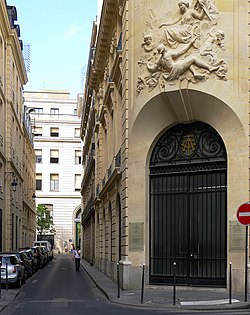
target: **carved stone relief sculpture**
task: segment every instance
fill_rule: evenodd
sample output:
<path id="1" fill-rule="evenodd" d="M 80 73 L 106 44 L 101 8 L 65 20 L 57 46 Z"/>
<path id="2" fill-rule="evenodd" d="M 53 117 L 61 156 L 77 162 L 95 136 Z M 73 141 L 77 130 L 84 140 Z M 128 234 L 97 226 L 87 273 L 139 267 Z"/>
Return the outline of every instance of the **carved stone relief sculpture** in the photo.
<path id="1" fill-rule="evenodd" d="M 110 46 L 110 52 L 112 55 L 117 47 L 117 30 L 114 30 L 113 33 Z"/>
<path id="2" fill-rule="evenodd" d="M 163 88 L 168 84 L 173 84 L 177 81 L 187 80 L 193 83 L 203 82 L 213 75 L 219 79 L 226 80 L 227 66 L 226 62 L 221 58 L 221 54 L 225 49 L 225 35 L 223 31 L 217 27 L 218 22 L 220 15 L 215 5 L 214 0 L 194 0 L 191 6 L 191 0 L 183 0 L 178 2 L 179 11 L 176 17 L 168 21 L 164 21 L 165 17 L 150 10 L 148 22 L 145 25 L 149 28 L 143 35 L 143 41 L 141 45 L 144 51 L 138 63 L 141 73 L 138 77 L 137 82 L 137 95 L 139 95 L 144 88 L 148 87 L 149 91 L 159 85 Z M 171 16 L 171 12 L 167 12 L 167 16 Z"/>
<path id="3" fill-rule="evenodd" d="M 110 72 L 109 65 L 109 61 L 107 60 L 104 72 L 104 82 L 106 82 L 106 84 L 109 80 Z"/>
<path id="4" fill-rule="evenodd" d="M 122 12 L 125 4 L 125 1 L 123 0 L 118 0 L 118 12 L 120 16 L 122 16 Z"/>
<path id="5" fill-rule="evenodd" d="M 99 87 L 99 91 L 98 89 L 97 96 L 96 97 L 100 105 L 102 105 L 103 97 L 104 97 L 103 84 L 100 84 Z"/>

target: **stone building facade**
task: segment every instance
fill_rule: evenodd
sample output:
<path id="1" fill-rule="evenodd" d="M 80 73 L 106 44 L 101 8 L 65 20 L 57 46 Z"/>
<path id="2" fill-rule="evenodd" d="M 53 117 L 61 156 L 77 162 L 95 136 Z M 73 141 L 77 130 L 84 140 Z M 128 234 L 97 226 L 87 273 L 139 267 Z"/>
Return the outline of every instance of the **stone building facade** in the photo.
<path id="1" fill-rule="evenodd" d="M 233 288 L 237 291 L 244 291 L 245 253 L 245 228 L 238 223 L 236 215 L 238 207 L 249 200 L 249 40 L 248 30 L 250 3 L 245 0 L 201 0 L 197 1 L 127 0 L 104 0 L 99 24 L 95 23 L 93 28 L 88 69 L 82 108 L 81 136 L 84 142 L 83 151 L 84 174 L 81 187 L 82 201 L 82 245 L 83 257 L 116 281 L 117 277 L 116 267 L 118 262 L 121 285 L 124 289 L 138 287 L 141 279 L 142 265 L 146 265 L 146 280 L 148 284 L 171 284 L 173 277 L 173 263 L 176 263 L 177 283 L 181 285 L 217 286 L 226 288 L 228 284 L 228 270 L 231 262 Z"/>
<path id="2" fill-rule="evenodd" d="M 72 244 L 78 243 L 77 225 L 79 225 L 76 218 L 80 217 L 81 209 L 81 199 L 80 192 L 82 167 L 81 166 L 81 150 L 80 127 L 80 120 L 77 111 L 77 103 L 75 99 L 71 98 L 69 91 L 43 89 L 35 91 L 24 91 L 24 101 L 25 105 L 30 112 L 31 119 L 34 120 L 34 145 L 36 160 L 36 204 L 44 204 L 50 212 L 53 219 L 53 224 L 55 229 L 55 233 L 46 232 L 46 236 L 53 244 L 58 251 L 63 252 L 70 250 Z"/>
<path id="3" fill-rule="evenodd" d="M 8 6 L 6 2 L 1 0 L 0 3 L 0 107 L 0 250 L 10 250 L 17 249 L 21 246 L 30 246 L 35 237 L 35 202 L 30 197 L 35 186 L 35 159 L 31 129 L 31 122 L 28 115 L 23 106 L 23 87 L 27 82 L 27 76 L 24 61 L 22 54 L 22 42 L 20 38 L 20 29 L 17 23 L 17 12 L 15 6 Z"/>

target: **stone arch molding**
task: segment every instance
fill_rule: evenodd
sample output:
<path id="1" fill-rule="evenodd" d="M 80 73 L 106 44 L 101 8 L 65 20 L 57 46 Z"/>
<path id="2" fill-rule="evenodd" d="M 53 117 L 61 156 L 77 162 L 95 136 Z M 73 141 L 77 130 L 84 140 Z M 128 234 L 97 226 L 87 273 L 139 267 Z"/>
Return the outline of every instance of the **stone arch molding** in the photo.
<path id="1" fill-rule="evenodd" d="M 81 205 L 80 205 L 76 206 L 76 207 L 73 211 L 72 218 L 73 216 L 73 220 L 80 214 L 81 216 Z"/>
<path id="2" fill-rule="evenodd" d="M 163 91 L 168 84 L 172 85 L 179 81 L 185 80 L 194 84 L 205 81 L 211 76 L 215 77 L 220 80 L 227 80 L 227 64 L 222 57 L 225 46 L 225 33 L 218 25 L 220 14 L 215 4 L 214 0 L 183 0 L 178 2 L 178 7 L 173 0 L 171 7 L 167 6 L 167 12 L 161 9 L 157 8 L 149 12 L 145 30 L 142 35 L 142 41 L 141 46 L 142 54 L 138 61 L 139 73 L 136 90 L 137 96 L 146 88 L 151 91 L 158 85 Z"/>
<path id="3" fill-rule="evenodd" d="M 132 194 L 131 207 L 144 209 L 145 223 L 149 220 L 148 216 L 149 202 L 148 194 L 149 188 L 149 163 L 152 152 L 159 138 L 169 129 L 176 124 L 181 123 L 187 123 L 195 121 L 200 121 L 208 124 L 216 130 L 220 135 L 225 145 L 230 165 L 228 176 L 228 180 L 235 180 L 234 184 L 229 186 L 229 195 L 233 200 L 228 200 L 235 205 L 239 204 L 245 199 L 241 196 L 235 197 L 235 191 L 238 191 L 238 185 L 242 188 L 243 194 L 247 195 L 248 191 L 248 145 L 248 130 L 244 128 L 242 122 L 235 111 L 226 103 L 212 95 L 199 91 L 190 89 L 186 91 L 182 90 L 182 98 L 178 90 L 160 93 L 153 97 L 140 108 L 137 107 L 136 117 L 132 123 L 129 135 L 129 156 L 130 166 L 128 169 L 128 177 L 136 189 L 136 193 Z M 145 244 L 149 244 L 149 234 L 145 234 L 148 240 Z M 235 207 L 231 206 L 234 212 Z M 236 182 L 236 176 L 238 181 Z"/>
<path id="4" fill-rule="evenodd" d="M 138 163 L 142 165 L 148 164 L 146 160 L 151 153 L 150 149 L 161 135 L 165 131 L 176 123 L 187 123 L 195 121 L 199 121 L 204 122 L 212 126 L 221 136 L 225 144 L 227 150 L 229 154 L 236 154 L 242 152 L 242 148 L 245 148 L 245 144 L 248 140 L 247 133 L 240 119 L 230 106 L 214 96 L 200 91 L 190 90 L 182 90 L 182 95 L 179 90 L 161 93 L 150 99 L 137 113 L 131 131 L 130 136 L 132 147 L 130 145 L 130 151 L 136 158 L 143 159 Z"/>

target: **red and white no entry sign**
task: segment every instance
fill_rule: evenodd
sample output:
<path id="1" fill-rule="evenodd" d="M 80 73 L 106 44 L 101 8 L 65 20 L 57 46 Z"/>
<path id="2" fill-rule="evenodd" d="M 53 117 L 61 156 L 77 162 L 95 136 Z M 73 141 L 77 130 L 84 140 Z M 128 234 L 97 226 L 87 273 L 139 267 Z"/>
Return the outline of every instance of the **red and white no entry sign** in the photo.
<path id="1" fill-rule="evenodd" d="M 243 204 L 238 208 L 237 213 L 237 218 L 240 224 L 241 223 L 243 225 L 250 225 L 250 203 L 245 203 Z"/>

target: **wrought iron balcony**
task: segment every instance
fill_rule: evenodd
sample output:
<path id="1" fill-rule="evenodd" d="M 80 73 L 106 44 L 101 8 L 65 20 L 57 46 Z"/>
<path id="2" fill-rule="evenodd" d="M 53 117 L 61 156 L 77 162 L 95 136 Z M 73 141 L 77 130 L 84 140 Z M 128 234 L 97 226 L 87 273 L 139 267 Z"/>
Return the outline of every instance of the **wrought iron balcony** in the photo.
<path id="1" fill-rule="evenodd" d="M 101 182 L 102 188 L 100 192 L 98 186 L 98 192 L 97 196 L 101 194 L 104 190 L 105 191 L 112 181 L 119 176 L 120 176 L 121 157 L 121 149 L 120 149 L 114 158 L 110 166 L 107 170 Z"/>
<path id="2" fill-rule="evenodd" d="M 92 212 L 93 210 L 94 212 L 94 197 L 92 194 L 91 196 L 83 210 L 82 217 L 82 222 L 86 221 L 89 216 Z"/>
<path id="3" fill-rule="evenodd" d="M 116 49 L 117 51 L 121 51 L 122 49 L 122 32 L 121 32 L 119 37 L 118 44 Z"/>
<path id="4" fill-rule="evenodd" d="M 94 169 L 95 153 L 95 149 L 92 149 L 90 152 L 90 153 L 87 158 L 87 160 L 85 164 L 85 169 L 84 176 L 82 180 L 81 187 L 81 189 L 85 189 L 84 188 L 87 184 L 88 179 L 91 173 L 95 171 Z"/>

